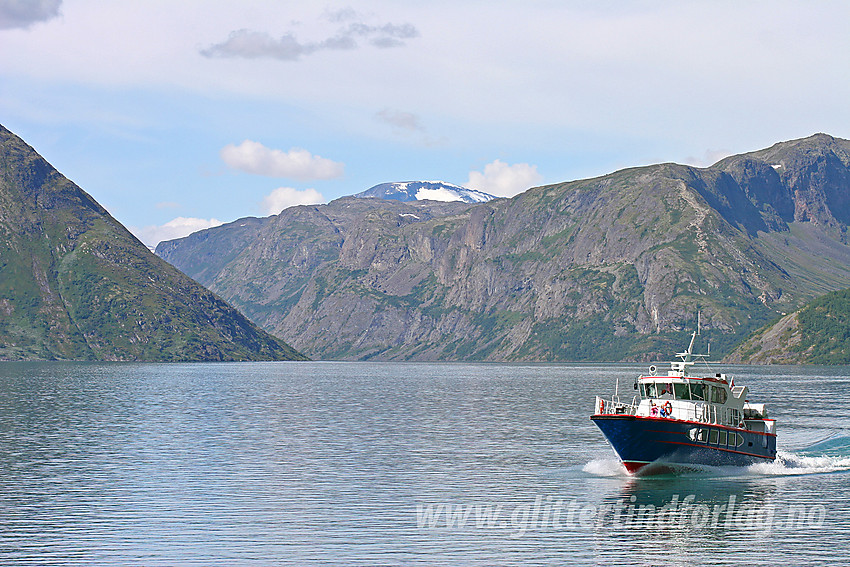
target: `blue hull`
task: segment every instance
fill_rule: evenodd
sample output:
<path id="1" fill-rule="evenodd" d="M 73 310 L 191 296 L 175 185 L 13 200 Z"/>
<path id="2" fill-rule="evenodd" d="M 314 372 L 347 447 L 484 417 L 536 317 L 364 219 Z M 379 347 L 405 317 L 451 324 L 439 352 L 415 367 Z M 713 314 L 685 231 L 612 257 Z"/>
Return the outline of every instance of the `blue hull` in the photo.
<path id="1" fill-rule="evenodd" d="M 628 415 L 593 415 L 593 419 L 629 471 L 634 473 L 650 463 L 678 465 L 741 466 L 774 460 L 776 455 L 776 435 L 749 431 L 745 429 L 720 426 L 688 421 Z"/>

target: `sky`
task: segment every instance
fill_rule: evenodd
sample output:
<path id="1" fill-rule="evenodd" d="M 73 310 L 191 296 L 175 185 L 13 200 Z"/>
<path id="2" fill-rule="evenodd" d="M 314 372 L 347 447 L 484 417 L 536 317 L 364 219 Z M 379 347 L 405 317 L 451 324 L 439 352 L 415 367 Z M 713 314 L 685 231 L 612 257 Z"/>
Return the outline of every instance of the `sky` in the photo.
<path id="1" fill-rule="evenodd" d="M 850 1 L 746 1 L 477 0 L 298 2 L 283 0 L 0 0 L 0 124 L 15 132 L 148 245 L 247 216 L 268 216 L 292 205 L 322 203 L 390 181 L 442 180 L 502 196 L 513 196 L 533 186 L 598 176 L 628 167 L 671 161 L 705 167 L 721 158 L 821 132 L 850 139 Z"/>

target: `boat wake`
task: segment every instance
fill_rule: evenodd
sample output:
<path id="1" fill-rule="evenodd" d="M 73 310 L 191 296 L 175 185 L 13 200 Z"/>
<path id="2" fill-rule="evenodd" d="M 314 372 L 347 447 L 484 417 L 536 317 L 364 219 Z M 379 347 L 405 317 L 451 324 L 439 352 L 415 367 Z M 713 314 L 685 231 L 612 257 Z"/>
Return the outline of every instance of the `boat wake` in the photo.
<path id="1" fill-rule="evenodd" d="M 832 473 L 850 471 L 850 457 L 842 456 L 809 456 L 801 454 L 779 451 L 776 460 L 772 462 L 754 464 L 744 468 L 751 474 L 757 476 L 795 476 L 799 475 Z"/>
<path id="2" fill-rule="evenodd" d="M 842 435 L 833 435 L 796 451 L 778 451 L 776 460 L 772 462 L 755 464 L 748 467 L 749 473 L 760 476 L 788 476 L 812 474 L 820 474 L 850 471 L 850 436 Z"/>
<path id="3" fill-rule="evenodd" d="M 734 477 L 773 477 L 850 472 L 850 436 L 839 435 L 826 438 L 802 449 L 794 451 L 778 451 L 776 459 L 771 462 L 759 463 L 743 467 L 696 465 L 682 466 L 659 462 L 649 464 L 636 475 L 630 475 L 618 459 L 593 459 L 583 466 L 582 470 L 592 476 L 634 478 L 635 476 L 649 478 L 659 474 L 666 476 L 695 476 L 708 478 L 717 477 L 727 478 Z"/>
<path id="4" fill-rule="evenodd" d="M 822 455 L 827 456 L 850 457 L 850 436 L 841 434 L 844 432 L 836 432 L 798 451 L 798 453 L 805 455 L 814 456 Z"/>

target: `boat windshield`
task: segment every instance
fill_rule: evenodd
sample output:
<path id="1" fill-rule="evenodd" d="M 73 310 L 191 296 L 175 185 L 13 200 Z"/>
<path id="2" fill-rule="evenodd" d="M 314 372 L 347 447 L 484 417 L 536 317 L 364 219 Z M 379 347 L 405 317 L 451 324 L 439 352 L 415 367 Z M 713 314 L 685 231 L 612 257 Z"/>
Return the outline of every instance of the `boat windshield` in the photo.
<path id="1" fill-rule="evenodd" d="M 704 401 L 706 400 L 705 387 L 701 382 L 696 383 L 690 383 L 690 400 Z"/>
<path id="2" fill-rule="evenodd" d="M 675 392 L 673 383 L 655 382 L 642 384 L 642 392 L 644 397 L 653 398 L 673 399 Z"/>
<path id="3" fill-rule="evenodd" d="M 644 398 L 688 400 L 697 401 L 710 401 L 714 403 L 722 404 L 726 402 L 728 396 L 727 392 L 724 388 L 710 385 L 699 382 L 685 383 L 672 383 L 660 382 L 649 382 L 641 385 L 641 393 Z"/>

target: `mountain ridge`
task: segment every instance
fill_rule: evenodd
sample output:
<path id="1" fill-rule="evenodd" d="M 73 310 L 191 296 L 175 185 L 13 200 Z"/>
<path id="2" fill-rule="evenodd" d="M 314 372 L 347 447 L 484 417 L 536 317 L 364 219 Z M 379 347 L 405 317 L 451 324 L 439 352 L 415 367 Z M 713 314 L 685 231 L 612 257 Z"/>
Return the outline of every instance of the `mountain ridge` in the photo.
<path id="1" fill-rule="evenodd" d="M 211 293 L 150 252 L 87 193 L 57 171 L 23 140 L 0 124 L 0 314 L 0 360 L 138 360 L 142 361 L 201 360 L 285 360 L 305 358 L 289 346 L 255 326 L 217 296 Z"/>
<path id="2" fill-rule="evenodd" d="M 231 249 L 233 228 L 220 227 L 160 245 L 156 252 L 227 298 L 265 328 L 292 332 L 284 337 L 319 358 L 402 360 L 643 360 L 666 357 L 680 344 L 699 311 L 716 351 L 727 352 L 755 328 L 823 293 L 850 286 L 850 256 L 844 219 L 850 214 L 844 195 L 850 193 L 848 142 L 826 136 L 814 136 L 727 158 L 705 169 L 668 163 L 625 169 L 599 177 L 532 188 L 513 198 L 438 210 L 433 202 L 395 203 L 345 198 L 317 207 L 296 207 L 257 223 L 239 236 L 242 250 Z M 211 256 L 231 258 L 214 266 L 197 260 Z"/>

